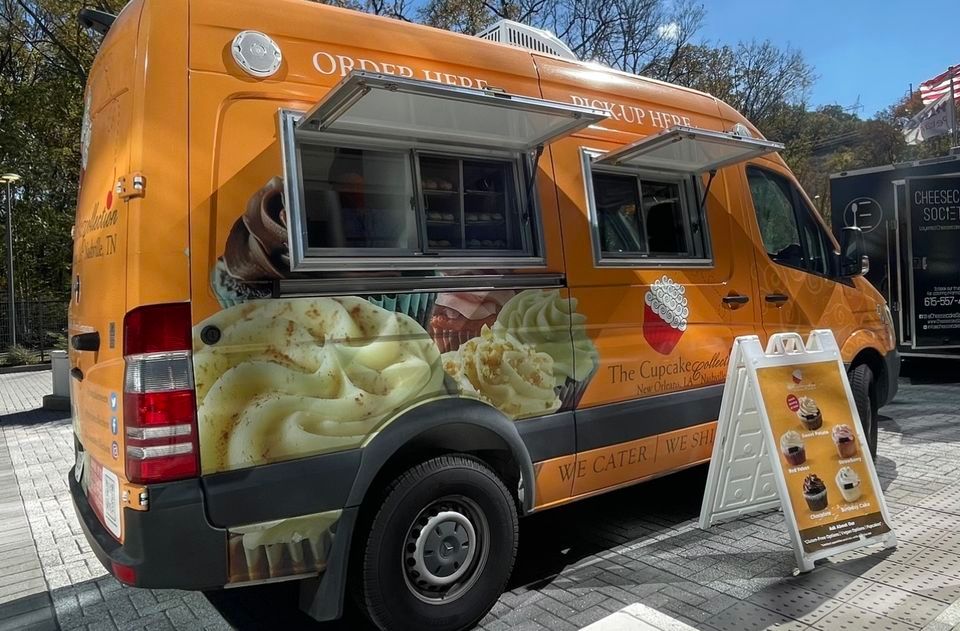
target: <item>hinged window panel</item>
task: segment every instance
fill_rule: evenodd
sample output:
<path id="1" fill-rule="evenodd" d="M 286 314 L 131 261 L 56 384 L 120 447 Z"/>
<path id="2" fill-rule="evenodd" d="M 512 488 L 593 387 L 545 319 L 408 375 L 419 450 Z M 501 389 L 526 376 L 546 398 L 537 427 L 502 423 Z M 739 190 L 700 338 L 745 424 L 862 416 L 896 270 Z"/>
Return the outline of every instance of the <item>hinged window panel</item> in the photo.
<path id="1" fill-rule="evenodd" d="M 377 138 L 388 138 L 447 145 L 525 152 L 586 127 L 607 117 L 606 111 L 490 90 L 459 87 L 428 81 L 354 71 L 329 92 L 298 124 L 298 129 L 305 132 L 325 132 Z"/>
<path id="2" fill-rule="evenodd" d="M 597 164 L 655 170 L 694 175 L 701 174 L 782 150 L 784 144 L 740 136 L 735 134 L 690 127 L 677 126 L 659 134 L 647 137 L 616 150 L 602 155 L 594 159 Z"/>

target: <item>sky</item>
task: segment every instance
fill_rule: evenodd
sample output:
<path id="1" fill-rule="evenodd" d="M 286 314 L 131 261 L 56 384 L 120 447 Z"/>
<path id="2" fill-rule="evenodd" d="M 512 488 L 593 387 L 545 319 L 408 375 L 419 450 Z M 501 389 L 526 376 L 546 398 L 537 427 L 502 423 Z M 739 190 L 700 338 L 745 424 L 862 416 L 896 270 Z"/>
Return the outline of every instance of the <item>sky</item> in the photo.
<path id="1" fill-rule="evenodd" d="M 739 40 L 768 39 L 781 46 L 789 44 L 802 51 L 806 60 L 813 65 L 818 76 L 808 99 L 811 106 L 835 104 L 850 106 L 859 100 L 862 107 L 858 114 L 866 119 L 902 98 L 912 83 L 915 91 L 919 84 L 960 63 L 960 42 L 956 27 L 958 0 L 873 0 L 702 0 L 707 12 L 704 26 L 698 37 L 712 42 L 734 44 Z"/>

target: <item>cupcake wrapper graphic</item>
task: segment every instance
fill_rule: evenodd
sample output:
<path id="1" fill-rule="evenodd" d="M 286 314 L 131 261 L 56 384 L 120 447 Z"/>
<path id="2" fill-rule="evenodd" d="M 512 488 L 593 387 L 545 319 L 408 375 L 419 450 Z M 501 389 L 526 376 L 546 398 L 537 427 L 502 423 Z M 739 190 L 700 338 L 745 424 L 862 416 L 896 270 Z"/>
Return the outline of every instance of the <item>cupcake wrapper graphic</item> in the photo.
<path id="1" fill-rule="evenodd" d="M 567 377 L 565 383 L 558 388 L 558 396 L 561 402 L 561 405 L 558 411 L 565 411 L 574 409 L 577 407 L 599 366 L 599 361 L 594 361 L 592 370 L 582 380 L 577 381 Z"/>
<path id="2" fill-rule="evenodd" d="M 645 296 L 643 332 L 646 340 L 654 350 L 661 354 L 667 355 L 673 351 L 686 330 L 689 311 L 685 295 L 685 288 L 664 275 L 651 285 Z"/>
<path id="3" fill-rule="evenodd" d="M 304 539 L 298 542 L 267 544 L 250 549 L 243 546 L 243 535 L 232 535 L 229 540 L 229 562 L 230 582 L 241 582 L 288 576 L 325 570 L 327 558 L 333 537 L 332 532 L 326 531 L 317 539 Z"/>
<path id="4" fill-rule="evenodd" d="M 252 300 L 267 298 L 272 295 L 271 282 L 262 283 L 241 281 L 230 275 L 226 268 L 222 258 L 214 266 L 211 276 L 211 286 L 218 301 L 222 308 L 228 308 Z"/>
<path id="5" fill-rule="evenodd" d="M 787 462 L 791 465 L 795 466 L 803 464 L 806 460 L 805 448 L 801 447 L 795 451 L 791 452 L 783 452 L 785 458 Z"/>
<path id="6" fill-rule="evenodd" d="M 824 490 L 819 493 L 813 494 L 804 494 L 804 497 L 811 511 L 819 511 L 825 509 L 827 505 L 827 491 Z"/>
<path id="7" fill-rule="evenodd" d="M 862 493 L 861 487 L 862 486 L 858 485 L 851 489 L 841 488 L 840 491 L 843 497 L 846 502 L 852 502 L 857 500 L 861 497 Z"/>
<path id="8" fill-rule="evenodd" d="M 837 442 L 836 445 L 839 457 L 844 458 L 849 458 L 855 456 L 857 452 L 856 442 L 853 439 L 848 441 Z"/>
<path id="9" fill-rule="evenodd" d="M 458 350 L 462 344 L 471 339 L 480 335 L 480 329 L 475 330 L 471 329 L 463 329 L 455 331 L 433 330 L 433 337 L 441 353 Z"/>
<path id="10" fill-rule="evenodd" d="M 367 296 L 367 300 L 373 304 L 387 310 L 405 314 L 417 321 L 426 330 L 431 317 L 433 305 L 436 297 L 435 293 L 423 292 L 425 293 L 397 294 L 388 294 Z"/>
<path id="11" fill-rule="evenodd" d="M 800 418 L 801 422 L 807 430 L 814 430 L 819 429 L 822 425 L 822 415 L 819 411 L 814 417 L 810 418 L 802 416 Z"/>

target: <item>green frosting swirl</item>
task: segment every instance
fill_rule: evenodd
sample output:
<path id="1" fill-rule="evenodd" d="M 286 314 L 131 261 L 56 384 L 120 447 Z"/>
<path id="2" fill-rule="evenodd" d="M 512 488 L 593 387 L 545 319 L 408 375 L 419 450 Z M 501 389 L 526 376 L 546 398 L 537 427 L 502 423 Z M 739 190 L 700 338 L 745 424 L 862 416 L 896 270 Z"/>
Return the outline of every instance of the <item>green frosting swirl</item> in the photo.
<path id="1" fill-rule="evenodd" d="M 553 372 L 558 384 L 562 385 L 566 379 L 584 382 L 598 366 L 599 356 L 595 346 L 586 333 L 586 316 L 576 312 L 577 301 L 573 298 L 563 298 L 558 290 L 543 290 L 535 289 L 521 292 L 510 299 L 501 310 L 494 325 L 494 331 L 514 337 L 524 344 L 532 346 L 538 351 L 548 353 L 554 359 Z"/>

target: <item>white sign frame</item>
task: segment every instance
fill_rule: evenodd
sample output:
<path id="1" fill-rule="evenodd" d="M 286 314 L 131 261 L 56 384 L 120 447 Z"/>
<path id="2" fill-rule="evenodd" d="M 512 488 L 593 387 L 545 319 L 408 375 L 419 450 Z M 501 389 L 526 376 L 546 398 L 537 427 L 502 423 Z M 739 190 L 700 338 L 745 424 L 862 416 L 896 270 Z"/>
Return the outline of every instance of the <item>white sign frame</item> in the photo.
<path id="1" fill-rule="evenodd" d="M 888 510 L 872 459 L 864 457 L 864 463 L 878 503 L 881 517 L 890 528 L 888 532 L 871 537 L 862 534 L 858 540 L 808 553 L 803 550 L 800 533 L 779 459 L 779 450 L 762 398 L 757 372 L 761 368 L 781 366 L 797 366 L 835 360 L 840 373 L 861 453 L 870 454 L 838 346 L 831 330 L 820 329 L 811 332 L 806 343 L 798 333 L 780 333 L 772 335 L 765 351 L 756 335 L 738 337 L 733 344 L 699 523 L 700 528 L 707 529 L 713 524 L 780 507 L 783 512 L 798 564 L 798 572 L 812 571 L 816 561 L 862 547 L 883 544 L 884 548 L 895 547 L 897 542 Z M 736 478 L 736 466 L 746 460 L 753 473 Z M 748 488 L 751 492 L 745 496 L 742 491 Z M 739 457 L 733 450 L 739 446 Z"/>

